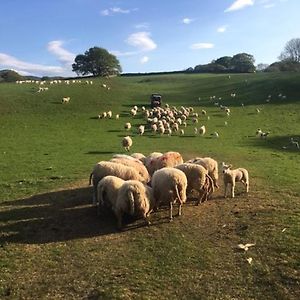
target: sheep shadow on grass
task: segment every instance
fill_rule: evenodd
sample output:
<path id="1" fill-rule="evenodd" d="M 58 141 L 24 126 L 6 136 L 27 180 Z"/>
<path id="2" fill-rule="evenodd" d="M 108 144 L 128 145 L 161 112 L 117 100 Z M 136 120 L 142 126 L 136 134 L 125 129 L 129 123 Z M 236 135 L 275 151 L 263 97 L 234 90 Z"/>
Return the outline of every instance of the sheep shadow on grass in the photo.
<path id="1" fill-rule="evenodd" d="M 0 203 L 0 247 L 8 243 L 42 244 L 72 240 L 82 238 L 90 238 L 113 234 L 121 232 L 117 228 L 117 221 L 113 214 L 105 214 L 98 216 L 96 207 L 91 204 L 92 194 L 92 187 L 85 187 L 58 191 L 35 195 L 28 198 L 6 201 Z M 137 219 L 124 215 L 123 220 L 124 227 L 122 231 L 128 231 L 147 226 L 143 219 Z M 167 215 L 167 211 L 163 210 L 158 214 L 151 214 L 150 218 L 153 227 L 169 221 L 161 215 Z"/>

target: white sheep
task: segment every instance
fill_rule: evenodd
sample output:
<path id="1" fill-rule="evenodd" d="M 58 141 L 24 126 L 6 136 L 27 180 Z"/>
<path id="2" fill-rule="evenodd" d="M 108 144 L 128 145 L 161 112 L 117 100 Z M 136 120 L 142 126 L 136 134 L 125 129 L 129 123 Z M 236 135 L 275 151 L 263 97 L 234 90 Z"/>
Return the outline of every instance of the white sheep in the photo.
<path id="1" fill-rule="evenodd" d="M 113 155 L 115 156 L 111 159 L 109 160 L 112 162 L 123 164 L 123 165 L 133 167 L 139 174 L 143 179 L 143 181 L 147 183 L 150 181 L 150 177 L 147 169 L 143 163 L 143 162 L 138 159 L 133 158 L 135 157 L 124 155 Z"/>
<path id="2" fill-rule="evenodd" d="M 208 157 L 200 158 L 202 157 L 197 157 L 186 162 L 191 163 L 193 163 L 201 165 L 205 168 L 207 169 L 209 175 L 210 175 L 214 182 L 214 186 L 217 188 L 219 188 L 218 183 L 218 162 L 212 158 Z"/>
<path id="3" fill-rule="evenodd" d="M 235 196 L 235 183 L 237 182 L 241 182 L 245 185 L 247 194 L 249 191 L 249 175 L 247 170 L 243 168 L 239 168 L 237 169 L 231 170 L 232 165 L 227 165 L 223 162 L 222 161 L 223 177 L 225 187 L 224 196 L 226 199 L 227 187 L 229 183 L 231 186 L 231 197 L 234 198 Z"/>
<path id="4" fill-rule="evenodd" d="M 131 123 L 129 122 L 125 123 L 124 126 L 125 130 L 130 130 L 131 128 Z"/>
<path id="5" fill-rule="evenodd" d="M 118 120 L 120 116 L 119 114 L 116 114 L 115 119 Z"/>
<path id="6" fill-rule="evenodd" d="M 133 143 L 132 139 L 128 136 L 125 136 L 122 140 L 122 145 L 126 151 L 130 151 L 130 147 L 131 147 Z"/>
<path id="7" fill-rule="evenodd" d="M 161 203 L 168 203 L 170 208 L 170 221 L 174 220 L 173 219 L 173 204 L 178 201 L 179 203 L 178 215 L 181 215 L 182 206 L 186 201 L 186 197 L 187 179 L 185 174 L 181 170 L 173 168 L 168 168 L 168 167 L 156 171 L 153 175 L 151 181 L 151 185 L 153 189 L 154 198 L 156 199 L 156 208 L 158 208 Z"/>
<path id="8" fill-rule="evenodd" d="M 70 97 L 63 97 L 62 100 L 63 105 L 65 103 L 69 103 L 70 101 Z"/>
<path id="9" fill-rule="evenodd" d="M 212 180 L 210 181 L 208 177 L 207 179 L 208 173 L 208 172 L 203 166 L 191 163 L 182 163 L 184 164 L 177 165 L 175 168 L 180 170 L 184 172 L 187 178 L 187 189 L 186 191 L 188 196 L 194 189 L 198 194 L 198 198 L 197 205 L 203 201 L 207 200 L 207 199 L 214 190 L 213 188 L 213 184 Z M 211 186 L 209 190 L 209 185 Z"/>
<path id="10" fill-rule="evenodd" d="M 134 180 L 131 180 L 124 182 L 119 190 L 117 199 L 115 205 L 114 210 L 117 220 L 119 230 L 122 228 L 122 218 L 125 213 L 135 217 L 141 217 L 145 219 L 147 226 L 151 224 L 149 220 L 149 215 L 154 208 L 155 204 L 152 188 L 138 181 Z"/>
<path id="11" fill-rule="evenodd" d="M 106 161 L 100 161 L 94 166 L 89 178 L 89 184 L 93 183 L 94 193 L 93 200 L 93 204 L 97 203 L 96 202 L 97 196 L 97 186 L 99 181 L 104 177 L 110 175 L 118 177 L 124 180 L 138 180 L 145 183 L 147 182 L 139 175 L 138 171 L 132 167 L 127 166 L 117 163 L 110 162 Z"/>
<path id="12" fill-rule="evenodd" d="M 110 120 L 112 117 L 112 111 L 108 111 L 107 114 L 107 116 Z"/>
<path id="13" fill-rule="evenodd" d="M 124 181 L 124 180 L 118 177 L 109 175 L 104 177 L 98 182 L 97 189 L 97 201 L 96 203 L 98 216 L 103 211 L 112 210 L 114 209 L 118 193 L 119 188 L 123 185 Z"/>
<path id="14" fill-rule="evenodd" d="M 143 135 L 145 131 L 145 126 L 144 125 L 140 125 L 138 128 L 138 131 L 139 135 Z"/>
<path id="15" fill-rule="evenodd" d="M 141 161 L 142 162 L 144 162 L 145 156 L 144 154 L 140 153 L 134 153 L 130 155 L 132 156 L 130 157 L 132 157 Z"/>
<path id="16" fill-rule="evenodd" d="M 199 129 L 199 131 L 198 131 L 201 136 L 202 134 L 202 136 L 206 133 L 206 129 L 205 125 L 202 125 Z"/>

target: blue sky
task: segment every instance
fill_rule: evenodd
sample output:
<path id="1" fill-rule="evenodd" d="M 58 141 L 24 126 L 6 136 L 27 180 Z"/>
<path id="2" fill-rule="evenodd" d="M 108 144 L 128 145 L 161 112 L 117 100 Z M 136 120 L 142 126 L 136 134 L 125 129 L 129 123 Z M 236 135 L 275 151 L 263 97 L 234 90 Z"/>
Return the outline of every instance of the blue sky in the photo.
<path id="1" fill-rule="evenodd" d="M 0 69 L 13 69 L 21 73 L 42 76 L 47 75 L 76 76 L 71 67 L 75 56 L 95 46 L 103 47 L 118 57 L 124 72 L 144 72 L 182 70 L 199 64 L 203 64 L 220 57 L 245 52 L 253 54 L 257 63 L 271 63 L 277 60 L 287 41 L 293 38 L 300 38 L 300 0 L 294 0 L 0 0 Z"/>

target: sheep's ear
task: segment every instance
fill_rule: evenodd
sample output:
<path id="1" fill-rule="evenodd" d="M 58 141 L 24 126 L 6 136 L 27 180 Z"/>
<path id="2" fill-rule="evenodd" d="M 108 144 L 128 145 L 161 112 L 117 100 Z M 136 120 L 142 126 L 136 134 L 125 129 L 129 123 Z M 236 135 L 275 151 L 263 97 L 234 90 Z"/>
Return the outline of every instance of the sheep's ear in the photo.
<path id="1" fill-rule="evenodd" d="M 230 164 L 229 163 L 228 168 L 232 168 L 232 164 Z"/>
<path id="2" fill-rule="evenodd" d="M 223 168 L 225 166 L 225 162 L 222 162 L 221 166 L 222 165 Z"/>

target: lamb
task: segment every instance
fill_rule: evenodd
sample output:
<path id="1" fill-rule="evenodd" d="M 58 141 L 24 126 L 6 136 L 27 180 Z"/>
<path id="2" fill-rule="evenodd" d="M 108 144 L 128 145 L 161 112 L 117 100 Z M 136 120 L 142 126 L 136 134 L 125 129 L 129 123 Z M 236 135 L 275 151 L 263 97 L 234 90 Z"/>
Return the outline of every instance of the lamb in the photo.
<path id="1" fill-rule="evenodd" d="M 186 201 L 186 197 L 187 179 L 185 173 L 178 169 L 172 168 L 167 167 L 162 169 L 158 170 L 154 173 L 151 181 L 151 185 L 153 190 L 154 197 L 156 201 L 156 208 L 158 208 L 161 203 L 168 203 L 170 208 L 170 221 L 174 220 L 173 219 L 173 205 L 178 199 L 179 204 L 178 215 L 181 215 L 182 206 Z"/>
<path id="2" fill-rule="evenodd" d="M 218 181 L 218 165 L 217 161 L 209 157 L 199 158 L 201 157 L 197 157 L 186 162 L 191 163 L 193 163 L 201 165 L 208 171 L 208 175 L 212 178 L 214 182 L 214 186 L 217 188 L 219 188 Z"/>
<path id="3" fill-rule="evenodd" d="M 225 184 L 224 198 L 226 198 L 227 188 L 228 184 L 231 184 L 231 197 L 234 198 L 235 196 L 235 183 L 237 182 L 241 182 L 245 185 L 247 194 L 249 191 L 249 175 L 247 170 L 243 168 L 239 168 L 237 169 L 231 170 L 232 165 L 226 165 L 223 161 L 222 164 L 223 174 L 224 186 Z"/>
<path id="4" fill-rule="evenodd" d="M 93 184 L 94 191 L 93 200 L 93 204 L 97 203 L 96 202 L 97 196 L 97 186 L 99 181 L 104 177 L 110 175 L 118 177 L 124 180 L 138 180 L 144 183 L 146 183 L 146 182 L 133 167 L 126 166 L 118 163 L 103 161 L 99 161 L 94 167 L 90 175 L 89 182 L 90 185 Z"/>
<path id="5" fill-rule="evenodd" d="M 210 191 L 211 193 L 214 191 L 213 186 L 213 182 L 210 185 L 210 181 L 211 182 L 207 177 L 208 176 L 208 172 L 203 166 L 191 163 L 182 163 L 184 164 L 177 165 L 175 168 L 180 170 L 184 172 L 187 178 L 187 188 L 186 192 L 188 196 L 193 190 L 194 190 L 198 192 L 198 198 L 197 205 L 203 201 L 207 200 L 208 196 L 210 196 Z M 209 185 L 212 187 L 209 191 Z"/>
<path id="6" fill-rule="evenodd" d="M 132 216 L 139 217 L 143 217 L 148 225 L 151 224 L 149 220 L 149 215 L 152 211 L 155 205 L 155 200 L 153 196 L 153 191 L 151 187 L 145 185 L 138 181 L 134 180 L 130 180 L 125 182 L 124 182 L 119 190 L 115 205 L 114 210 L 117 220 L 118 228 L 121 229 L 122 227 L 122 216 L 126 213 Z"/>
<path id="7" fill-rule="evenodd" d="M 122 140 L 122 145 L 126 151 L 129 151 L 131 146 L 132 146 L 133 142 L 131 138 L 129 136 L 125 136 Z"/>
<path id="8" fill-rule="evenodd" d="M 128 122 L 127 123 L 126 122 L 124 126 L 125 130 L 130 130 L 131 128 L 131 124 L 132 123 Z"/>
<path id="9" fill-rule="evenodd" d="M 96 201 L 97 209 L 97 214 L 100 215 L 101 211 L 104 210 L 110 210 L 110 211 L 114 209 L 119 190 L 122 185 L 123 185 L 124 181 L 124 180 L 118 177 L 109 175 L 104 177 L 98 182 L 97 189 L 97 203 Z"/>

